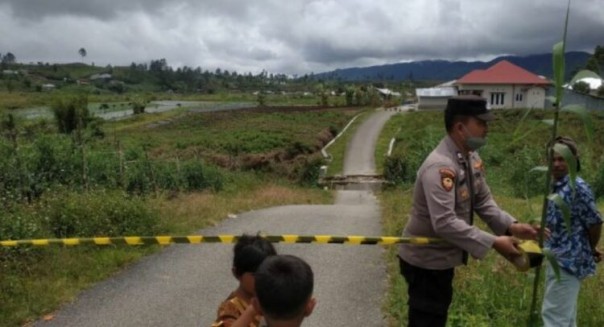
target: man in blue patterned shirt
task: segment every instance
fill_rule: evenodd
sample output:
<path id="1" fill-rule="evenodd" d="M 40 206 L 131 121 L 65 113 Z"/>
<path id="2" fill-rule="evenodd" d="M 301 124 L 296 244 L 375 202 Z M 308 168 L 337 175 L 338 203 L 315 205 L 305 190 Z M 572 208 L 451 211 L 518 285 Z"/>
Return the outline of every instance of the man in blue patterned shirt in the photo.
<path id="1" fill-rule="evenodd" d="M 551 266 L 547 266 L 544 298 L 542 308 L 543 323 L 545 327 L 556 326 L 572 327 L 576 325 L 577 300 L 581 281 L 588 276 L 595 274 L 596 265 L 602 258 L 602 253 L 596 249 L 601 233 L 602 219 L 596 207 L 593 195 L 587 183 L 581 177 L 576 177 L 574 196 L 569 182 L 570 178 L 568 164 L 561 155 L 554 153 L 552 175 L 554 184 L 553 192 L 561 196 L 571 210 L 571 219 L 570 234 L 568 230 L 561 212 L 551 200 L 548 205 L 546 218 L 547 226 L 551 232 L 551 236 L 545 241 L 545 245 L 555 256 L 560 267 L 560 280 L 557 281 Z M 558 137 L 554 142 L 566 145 L 574 156 L 577 162 L 577 171 L 581 170 L 576 142 L 568 137 Z"/>

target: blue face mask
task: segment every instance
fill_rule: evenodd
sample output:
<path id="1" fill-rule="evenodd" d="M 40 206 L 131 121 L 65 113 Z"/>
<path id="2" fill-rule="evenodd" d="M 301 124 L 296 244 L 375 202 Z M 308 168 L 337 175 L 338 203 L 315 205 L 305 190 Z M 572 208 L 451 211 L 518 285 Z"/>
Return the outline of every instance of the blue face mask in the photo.
<path id="1" fill-rule="evenodd" d="M 467 134 L 466 133 L 465 144 L 471 151 L 475 151 L 487 144 L 487 140 L 485 138 L 472 136 L 468 130 L 465 125 L 462 125 Z"/>

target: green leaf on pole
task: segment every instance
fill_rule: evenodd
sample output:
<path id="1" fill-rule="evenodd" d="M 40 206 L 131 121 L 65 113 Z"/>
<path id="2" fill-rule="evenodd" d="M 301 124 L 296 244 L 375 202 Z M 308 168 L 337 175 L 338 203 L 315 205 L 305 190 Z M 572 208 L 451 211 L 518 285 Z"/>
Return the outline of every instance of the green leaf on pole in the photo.
<path id="1" fill-rule="evenodd" d="M 552 268 L 557 281 L 560 281 L 560 268 L 554 254 L 548 249 L 543 249 L 543 253 L 545 257 L 548 261 Z"/>
<path id="2" fill-rule="evenodd" d="M 594 72 L 589 70 L 582 70 L 575 74 L 570 83 L 570 85 L 572 85 L 576 83 L 578 81 L 585 78 L 591 78 L 600 79 L 600 76 Z"/>
<path id="3" fill-rule="evenodd" d="M 569 234 L 571 231 L 571 225 L 570 216 L 571 214 L 569 206 L 567 204 L 561 196 L 557 194 L 553 193 L 554 194 L 550 194 L 547 198 L 551 201 L 559 208 L 561 212 L 566 226 L 565 226 Z"/>
<path id="4" fill-rule="evenodd" d="M 544 120 L 540 120 L 547 125 L 552 126 L 554 125 L 554 120 L 552 119 L 542 119 Z"/>
<path id="5" fill-rule="evenodd" d="M 553 151 L 557 153 L 563 157 L 568 167 L 569 175 L 569 183 L 574 195 L 575 187 L 575 183 L 577 171 L 577 160 L 573 153 L 567 145 L 559 143 L 555 143 L 553 147 Z"/>
<path id="6" fill-rule="evenodd" d="M 522 127 L 524 122 L 528 116 L 532 109 L 533 108 L 527 108 L 524 113 L 522 117 L 516 127 L 513 133 L 513 139 L 516 140 L 519 138 L 517 136 L 520 131 L 521 127 Z"/>
<path id="7" fill-rule="evenodd" d="M 529 170 L 529 173 L 537 172 L 541 172 L 543 173 L 548 171 L 548 167 L 546 166 L 536 166 Z"/>
<path id="8" fill-rule="evenodd" d="M 556 97 L 554 96 L 548 96 L 544 98 L 546 99 L 544 100 L 550 101 L 548 102 L 555 103 L 556 101 Z"/>
<path id="9" fill-rule="evenodd" d="M 554 80 L 556 92 L 556 101 L 561 103 L 562 95 L 562 91 L 564 79 L 564 71 L 565 67 L 564 58 L 564 42 L 561 41 L 554 45 L 553 50 L 553 64 Z"/>
<path id="10" fill-rule="evenodd" d="M 583 122 L 586 131 L 586 135 L 590 143 L 592 141 L 593 133 L 594 135 L 592 121 L 589 114 L 588 110 L 584 106 L 576 104 L 572 104 L 563 107 L 560 111 L 573 113 L 579 116 Z"/>

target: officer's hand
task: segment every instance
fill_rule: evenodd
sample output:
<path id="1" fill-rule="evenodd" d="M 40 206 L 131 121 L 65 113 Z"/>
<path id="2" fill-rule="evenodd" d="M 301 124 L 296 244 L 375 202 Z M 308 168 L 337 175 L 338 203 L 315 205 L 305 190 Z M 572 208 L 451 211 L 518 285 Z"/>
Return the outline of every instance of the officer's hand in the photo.
<path id="1" fill-rule="evenodd" d="M 539 232 L 540 228 L 539 226 L 533 226 L 529 224 L 523 223 L 514 223 L 509 226 L 508 231 L 512 235 L 521 239 L 536 240 Z M 544 233 L 548 238 L 550 233 L 548 229 L 545 229 Z"/>
<path id="2" fill-rule="evenodd" d="M 517 247 L 518 240 L 513 237 L 507 236 L 497 236 L 493 244 L 493 248 L 500 254 L 507 259 L 510 260 L 517 256 L 520 256 L 521 254 Z"/>

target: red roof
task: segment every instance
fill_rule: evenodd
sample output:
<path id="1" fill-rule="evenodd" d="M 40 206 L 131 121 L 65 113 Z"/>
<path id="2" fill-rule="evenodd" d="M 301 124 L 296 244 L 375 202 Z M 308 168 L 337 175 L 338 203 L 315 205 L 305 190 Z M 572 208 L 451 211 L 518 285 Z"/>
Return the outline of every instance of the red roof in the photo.
<path id="1" fill-rule="evenodd" d="M 484 70 L 477 69 L 465 75 L 456 81 L 456 84 L 520 84 L 543 85 L 551 85 L 550 81 L 526 70 L 506 60 L 503 60 Z"/>

